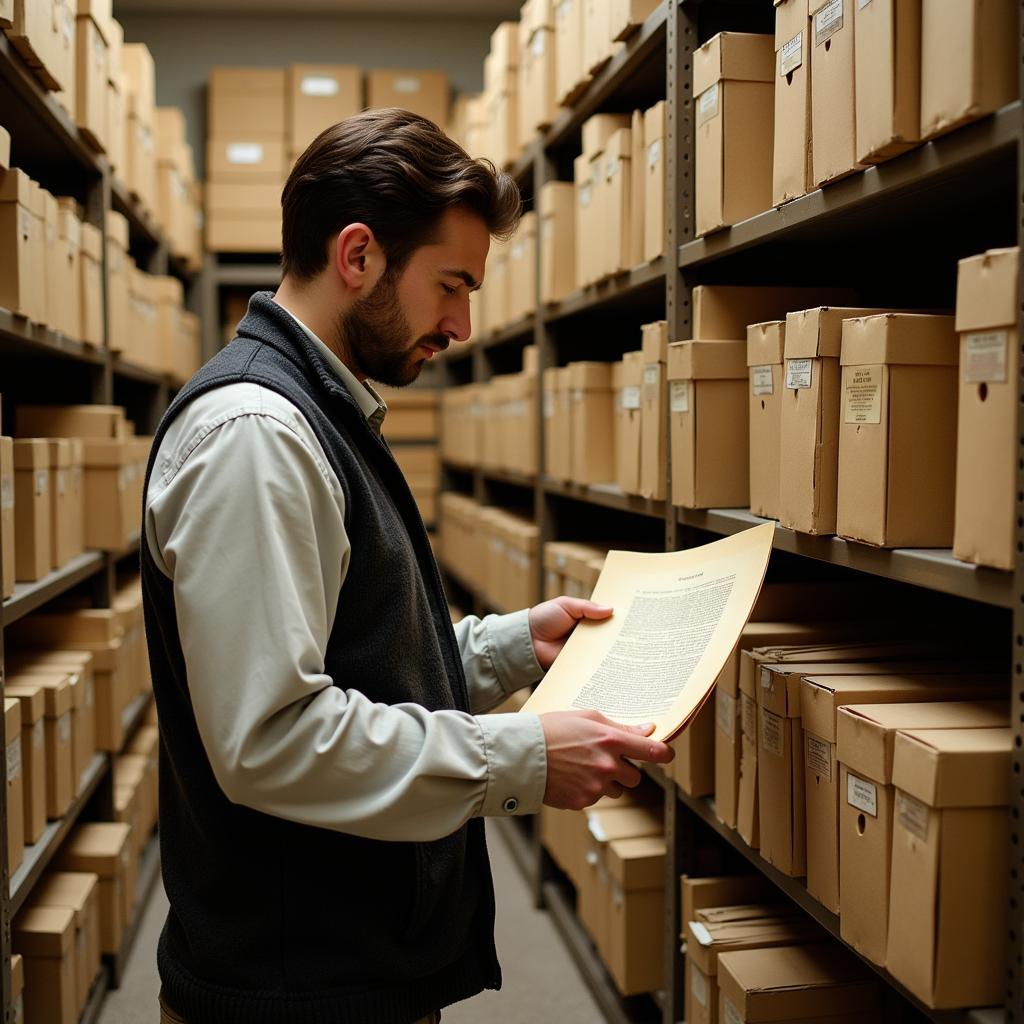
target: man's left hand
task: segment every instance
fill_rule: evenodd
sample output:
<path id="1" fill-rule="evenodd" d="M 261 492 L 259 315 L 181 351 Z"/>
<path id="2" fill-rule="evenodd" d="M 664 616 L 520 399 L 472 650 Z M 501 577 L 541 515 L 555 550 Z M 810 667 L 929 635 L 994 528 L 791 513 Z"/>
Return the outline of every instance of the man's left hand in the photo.
<path id="1" fill-rule="evenodd" d="M 613 613 L 613 609 L 585 600 L 563 596 L 532 607 L 529 612 L 529 622 L 534 651 L 542 669 L 549 669 L 580 619 L 602 620 L 609 618 Z"/>

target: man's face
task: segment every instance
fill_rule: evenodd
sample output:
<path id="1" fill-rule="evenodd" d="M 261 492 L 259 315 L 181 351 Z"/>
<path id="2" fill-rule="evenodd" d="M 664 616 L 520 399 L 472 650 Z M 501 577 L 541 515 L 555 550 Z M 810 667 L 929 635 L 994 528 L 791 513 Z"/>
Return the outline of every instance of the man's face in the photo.
<path id="1" fill-rule="evenodd" d="M 451 209 L 443 215 L 436 242 L 417 249 L 399 275 L 386 270 L 370 294 L 356 302 L 339 320 L 338 332 L 345 351 L 354 364 L 353 369 L 382 384 L 399 387 L 409 384 L 418 377 L 426 361 L 453 342 L 466 341 L 471 333 L 469 294 L 481 284 L 490 240 L 484 220 L 462 209 Z"/>

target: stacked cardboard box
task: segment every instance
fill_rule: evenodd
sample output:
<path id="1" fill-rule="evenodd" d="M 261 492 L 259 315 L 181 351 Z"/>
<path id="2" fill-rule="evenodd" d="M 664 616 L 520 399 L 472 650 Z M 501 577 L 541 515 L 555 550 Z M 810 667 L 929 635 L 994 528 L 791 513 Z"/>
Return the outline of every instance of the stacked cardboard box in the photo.
<path id="1" fill-rule="evenodd" d="M 145 44 L 131 43 L 121 47 L 121 65 L 123 73 L 126 119 L 126 128 L 122 177 L 129 191 L 147 211 L 156 211 L 157 204 L 155 69 L 153 58 Z"/>
<path id="2" fill-rule="evenodd" d="M 70 0 L 17 0 L 10 11 L 6 31 L 11 44 L 46 89 L 55 93 L 57 101 L 69 115 L 74 116 L 75 110 L 76 63 L 75 42 L 75 4 Z M 81 5 L 88 11 L 90 4 Z"/>
<path id="3" fill-rule="evenodd" d="M 186 140 L 186 127 L 183 113 L 177 108 L 156 108 L 157 179 L 157 219 L 166 234 L 172 255 L 185 260 L 188 266 L 197 269 L 202 259 L 202 252 L 195 228 L 197 215 L 195 166 L 192 148 Z"/>
<path id="4" fill-rule="evenodd" d="M 367 107 L 372 109 L 398 107 L 420 115 L 433 122 L 443 130 L 447 130 L 451 101 L 451 88 L 447 73 L 440 70 L 408 69 L 382 69 L 369 71 L 367 75 Z"/>
<path id="5" fill-rule="evenodd" d="M 520 150 L 525 149 L 537 134 L 550 126 L 558 112 L 557 81 L 557 51 L 555 35 L 555 5 L 553 0 L 527 0 L 521 7 L 518 32 L 519 72 L 519 111 L 517 139 Z"/>
<path id="6" fill-rule="evenodd" d="M 549 600 L 562 595 L 589 600 L 604 565 L 608 547 L 589 543 L 567 542 L 548 542 L 544 547 L 543 557 L 544 571 L 544 598 Z"/>
<path id="7" fill-rule="evenodd" d="M 363 76 L 360 68 L 348 65 L 316 64 L 291 64 L 287 70 L 287 93 L 286 120 L 288 141 L 287 160 L 290 166 L 307 147 L 323 130 L 360 112 L 363 108 Z"/>
<path id="8" fill-rule="evenodd" d="M 441 396 L 441 453 L 446 461 L 462 466 L 471 467 L 479 465 L 482 457 L 482 423 L 479 385 L 466 385 L 461 387 L 444 389 Z"/>

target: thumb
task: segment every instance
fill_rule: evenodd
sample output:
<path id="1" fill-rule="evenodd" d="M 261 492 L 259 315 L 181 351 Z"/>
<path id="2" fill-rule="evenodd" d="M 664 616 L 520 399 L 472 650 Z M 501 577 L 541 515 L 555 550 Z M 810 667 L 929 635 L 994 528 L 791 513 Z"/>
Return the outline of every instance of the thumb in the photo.
<path id="1" fill-rule="evenodd" d="M 575 618 L 584 618 L 594 620 L 603 620 L 612 616 L 613 612 L 613 608 L 595 603 L 587 600 L 580 600 L 572 611 Z"/>

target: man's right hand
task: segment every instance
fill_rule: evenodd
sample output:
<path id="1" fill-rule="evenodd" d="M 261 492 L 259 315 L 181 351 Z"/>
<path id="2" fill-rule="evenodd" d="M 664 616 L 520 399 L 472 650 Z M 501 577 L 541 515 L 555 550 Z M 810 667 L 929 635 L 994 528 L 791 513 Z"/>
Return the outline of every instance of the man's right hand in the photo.
<path id="1" fill-rule="evenodd" d="M 545 713 L 539 716 L 546 740 L 548 769 L 544 803 L 555 808 L 577 810 L 590 806 L 603 796 L 620 797 L 624 789 L 638 786 L 642 773 L 625 759 L 663 764 L 670 762 L 675 752 L 665 744 L 648 738 L 654 729 L 654 725 L 628 726 L 613 722 L 597 711 Z"/>

